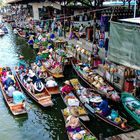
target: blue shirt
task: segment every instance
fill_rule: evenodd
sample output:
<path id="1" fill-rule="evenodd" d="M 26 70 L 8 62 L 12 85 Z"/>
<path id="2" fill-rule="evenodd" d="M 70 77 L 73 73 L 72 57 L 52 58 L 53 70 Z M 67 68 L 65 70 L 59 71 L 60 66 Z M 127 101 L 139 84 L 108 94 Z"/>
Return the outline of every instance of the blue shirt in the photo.
<path id="1" fill-rule="evenodd" d="M 98 108 L 99 106 L 100 110 L 102 110 L 103 113 L 107 113 L 109 110 L 108 105 L 108 101 L 107 100 L 103 100 L 99 105 Z"/>
<path id="2" fill-rule="evenodd" d="M 41 56 L 36 56 L 35 64 L 36 63 L 37 64 L 40 59 L 41 62 L 42 58 Z"/>
<path id="3" fill-rule="evenodd" d="M 6 88 L 8 88 L 12 82 L 13 86 L 14 84 L 14 80 L 13 80 L 9 77 L 8 77 L 4 84 L 5 84 Z"/>
<path id="4" fill-rule="evenodd" d="M 23 101 L 24 99 L 25 101 L 25 97 L 23 93 L 17 90 L 13 92 L 13 103 L 18 104 L 18 103 L 22 103 Z"/>
<path id="5" fill-rule="evenodd" d="M 26 62 L 24 60 L 20 60 L 18 64 L 19 69 L 22 65 L 25 69 L 26 67 Z"/>

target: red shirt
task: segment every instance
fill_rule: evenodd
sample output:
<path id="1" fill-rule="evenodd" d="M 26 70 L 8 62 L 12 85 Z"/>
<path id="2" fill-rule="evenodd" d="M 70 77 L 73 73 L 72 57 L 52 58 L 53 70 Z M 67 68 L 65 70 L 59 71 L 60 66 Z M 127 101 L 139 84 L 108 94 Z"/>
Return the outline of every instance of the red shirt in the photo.
<path id="1" fill-rule="evenodd" d="M 74 90 L 72 86 L 68 85 L 64 85 L 66 86 L 62 87 L 62 93 L 69 93 Z"/>

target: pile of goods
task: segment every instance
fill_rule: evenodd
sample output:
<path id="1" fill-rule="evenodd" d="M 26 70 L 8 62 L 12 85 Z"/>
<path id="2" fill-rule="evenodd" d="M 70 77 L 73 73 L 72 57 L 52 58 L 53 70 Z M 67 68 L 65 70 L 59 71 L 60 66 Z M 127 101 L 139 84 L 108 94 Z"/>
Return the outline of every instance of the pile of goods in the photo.
<path id="1" fill-rule="evenodd" d="M 64 115 L 67 116 L 74 115 L 74 116 L 78 115 L 79 116 L 86 115 L 87 114 L 84 108 L 83 108 L 79 106 L 80 107 L 68 107 L 64 109 Z M 75 112 L 76 112 L 76 113 L 75 114 Z"/>

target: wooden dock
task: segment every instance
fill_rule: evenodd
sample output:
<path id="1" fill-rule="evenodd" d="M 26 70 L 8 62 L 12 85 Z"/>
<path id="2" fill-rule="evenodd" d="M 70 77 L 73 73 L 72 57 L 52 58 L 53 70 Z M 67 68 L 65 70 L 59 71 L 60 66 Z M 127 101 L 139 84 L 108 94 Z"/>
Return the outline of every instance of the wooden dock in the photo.
<path id="1" fill-rule="evenodd" d="M 134 131 L 122 134 L 116 136 L 112 136 L 108 138 L 104 139 L 107 140 L 140 140 L 140 130 L 135 130 L 137 131 Z"/>

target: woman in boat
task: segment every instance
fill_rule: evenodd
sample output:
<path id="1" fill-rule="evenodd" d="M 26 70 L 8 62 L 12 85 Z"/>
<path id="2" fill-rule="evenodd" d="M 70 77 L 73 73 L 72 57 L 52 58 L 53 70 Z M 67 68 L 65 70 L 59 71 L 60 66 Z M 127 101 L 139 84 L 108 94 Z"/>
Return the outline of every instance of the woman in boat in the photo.
<path id="1" fill-rule="evenodd" d="M 37 80 L 37 78 L 34 72 L 30 69 L 29 70 L 29 71 L 27 75 L 29 75 L 27 76 L 31 78 L 33 83 L 35 83 Z"/>
<path id="2" fill-rule="evenodd" d="M 19 57 L 20 61 L 19 60 L 18 66 L 19 70 L 27 68 L 26 67 L 26 62 L 24 60 L 24 56 L 20 55 Z"/>
<path id="3" fill-rule="evenodd" d="M 13 93 L 13 103 L 16 104 L 23 103 L 25 101 L 25 97 L 23 93 L 17 90 L 16 89 Z"/>
<path id="4" fill-rule="evenodd" d="M 72 112 L 72 116 L 71 114 L 68 118 L 67 116 L 66 123 L 66 130 L 69 132 L 74 132 L 74 131 L 78 132 L 82 129 L 80 129 L 80 124 L 78 116 L 79 116 L 79 113 L 76 109 L 73 114 Z"/>
<path id="5" fill-rule="evenodd" d="M 29 92 L 35 93 L 34 86 L 32 82 L 32 80 L 33 79 L 29 78 L 27 80 L 26 86 Z"/>
<path id="6" fill-rule="evenodd" d="M 65 83 L 65 87 L 64 85 L 61 90 L 63 92 L 61 93 L 68 94 L 74 90 L 75 89 L 71 86 L 69 81 L 68 80 L 63 83 Z"/>
<path id="7" fill-rule="evenodd" d="M 6 73 L 3 73 L 1 78 L 3 85 L 7 79 L 7 77 Z"/>
<path id="8" fill-rule="evenodd" d="M 13 84 L 14 83 L 10 83 L 9 87 L 7 88 L 9 89 L 5 89 L 6 91 L 6 95 L 10 97 L 13 97 L 13 92 L 16 90 Z"/>
<path id="9" fill-rule="evenodd" d="M 102 97 L 102 101 L 98 106 L 98 107 L 101 111 L 101 115 L 106 116 L 108 116 L 111 112 L 110 108 L 108 106 L 108 101 L 106 97 L 107 96 L 103 94 L 101 97 Z"/>

